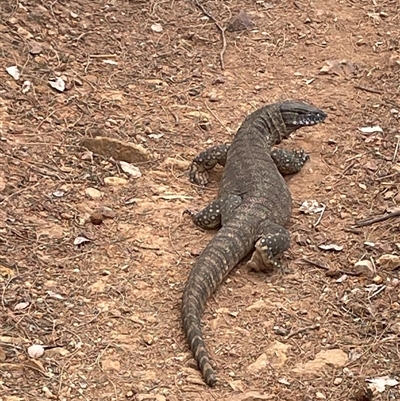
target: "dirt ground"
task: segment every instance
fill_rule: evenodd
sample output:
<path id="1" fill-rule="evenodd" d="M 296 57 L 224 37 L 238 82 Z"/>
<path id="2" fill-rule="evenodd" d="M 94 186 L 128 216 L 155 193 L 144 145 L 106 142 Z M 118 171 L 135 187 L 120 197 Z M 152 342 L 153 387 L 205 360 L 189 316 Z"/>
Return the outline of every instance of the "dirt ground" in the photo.
<path id="1" fill-rule="evenodd" d="M 1 295 L 0 336 L 0 397 L 1 401 L 34 400 L 317 400 L 371 400 L 366 381 L 387 376 L 380 391 L 373 387 L 375 400 L 400 400 L 399 369 L 400 305 L 398 219 L 394 218 L 357 228 L 354 221 L 394 211 L 399 204 L 400 8 L 398 0 L 239 1 L 206 0 L 201 3 L 214 22 L 191 0 L 153 1 L 78 1 L 0 0 L 1 65 L 0 70 L 0 281 Z M 329 113 L 325 124 L 302 130 L 284 144 L 287 148 L 304 148 L 312 157 L 302 172 L 288 180 L 293 195 L 292 246 L 283 259 L 288 271 L 259 274 L 238 267 L 208 302 L 203 320 L 207 344 L 220 380 L 214 390 L 205 387 L 191 357 L 181 329 L 180 303 L 183 287 L 194 260 L 214 234 L 197 229 L 183 213 L 186 208 L 199 209 L 216 196 L 221 169 L 216 169 L 210 184 L 204 189 L 189 184 L 186 171 L 193 156 L 206 148 L 229 140 L 246 115 L 264 104 L 289 98 L 305 99 Z M 82 138 L 102 136 L 140 145 L 149 150 L 149 161 L 135 163 L 143 175 L 134 179 L 112 158 L 91 153 L 81 145 Z M 215 22 L 223 28 L 243 8 L 256 26 L 248 31 L 225 32 L 226 46 L 221 65 L 222 35 Z M 313 199 L 326 206 L 324 212 L 305 214 L 298 210 L 303 201 Z M 91 222 L 90 215 L 102 206 L 108 216 L 98 226 Z M 67 86 L 63 92 L 51 87 L 48 82 L 60 77 Z M 21 77 L 16 81 L 11 75 L 13 66 L 17 66 Z M 125 178 L 117 183 L 107 177 Z"/>

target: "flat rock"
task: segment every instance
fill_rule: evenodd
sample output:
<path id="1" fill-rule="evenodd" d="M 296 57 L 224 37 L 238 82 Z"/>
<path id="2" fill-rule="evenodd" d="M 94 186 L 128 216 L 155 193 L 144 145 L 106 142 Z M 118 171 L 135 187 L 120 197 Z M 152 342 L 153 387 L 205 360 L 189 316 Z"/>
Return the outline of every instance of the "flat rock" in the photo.
<path id="1" fill-rule="evenodd" d="M 104 178 L 104 183 L 109 186 L 117 186 L 126 185 L 128 182 L 128 180 L 124 178 L 120 177 L 115 177 L 111 176 L 113 177 L 108 177 Z"/>
<path id="2" fill-rule="evenodd" d="M 313 375 L 317 375 L 321 374 L 321 370 L 328 365 L 332 365 L 338 368 L 344 366 L 348 361 L 348 357 L 346 353 L 339 349 L 322 350 L 316 355 L 314 359 L 309 361 L 305 363 L 298 363 L 292 371 L 297 373 Z"/>
<path id="3" fill-rule="evenodd" d="M 226 30 L 230 32 L 240 31 L 253 29 L 255 25 L 254 24 L 251 20 L 247 13 L 243 10 L 240 10 L 240 11 L 236 17 L 235 17 L 230 21 Z"/>
<path id="4" fill-rule="evenodd" d="M 102 362 L 102 369 L 106 371 L 112 371 L 112 370 L 116 371 L 120 371 L 121 367 L 120 363 L 118 360 L 108 359 L 104 359 Z"/>
<path id="5" fill-rule="evenodd" d="M 383 254 L 378 258 L 377 263 L 381 266 L 389 269 L 393 269 L 393 270 L 399 267 L 400 267 L 400 257 L 396 255 L 390 254 Z"/>
<path id="6" fill-rule="evenodd" d="M 228 398 L 224 398 L 224 401 L 260 401 L 276 399 L 276 395 L 266 394 L 262 394 L 256 391 L 249 391 L 244 393 L 234 394 L 230 395 Z"/>
<path id="7" fill-rule="evenodd" d="M 102 192 L 94 188 L 88 187 L 90 188 L 86 188 L 85 193 L 86 196 L 91 199 L 100 199 L 102 196 Z"/>
<path id="8" fill-rule="evenodd" d="M 276 368 L 282 367 L 285 363 L 287 358 L 286 354 L 288 349 L 290 346 L 277 341 L 274 341 L 265 351 L 264 353 L 259 356 L 255 362 L 251 364 L 247 367 L 247 371 L 254 374 L 259 372 L 269 366 Z"/>
<path id="9" fill-rule="evenodd" d="M 124 161 L 130 163 L 137 163 L 149 161 L 151 159 L 151 155 L 149 151 L 140 145 L 124 142 L 117 139 L 99 136 L 94 138 L 85 138 L 81 141 L 81 145 L 96 154 L 112 158 L 119 161 Z"/>
<path id="10" fill-rule="evenodd" d="M 168 167 L 171 168 L 176 168 L 176 169 L 184 171 L 188 169 L 190 165 L 190 162 L 186 160 L 181 160 L 174 158 L 170 157 L 168 158 L 167 158 L 163 161 L 162 166 Z"/>
<path id="11" fill-rule="evenodd" d="M 374 269 L 371 261 L 369 260 L 360 260 L 354 264 L 354 267 L 355 273 L 368 277 L 373 277 L 374 273 Z"/>

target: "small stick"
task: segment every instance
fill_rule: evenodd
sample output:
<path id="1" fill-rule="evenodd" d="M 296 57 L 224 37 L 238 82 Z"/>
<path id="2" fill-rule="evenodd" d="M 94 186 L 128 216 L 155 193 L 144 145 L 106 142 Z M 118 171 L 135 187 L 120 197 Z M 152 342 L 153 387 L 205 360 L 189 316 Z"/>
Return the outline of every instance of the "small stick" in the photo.
<path id="1" fill-rule="evenodd" d="M 355 224 L 356 227 L 362 227 L 374 224 L 375 223 L 387 220 L 391 218 L 398 217 L 400 216 L 400 209 L 395 211 L 387 214 L 374 217 L 370 217 L 366 219 L 356 221 Z"/>
<path id="2" fill-rule="evenodd" d="M 327 275 L 330 273 L 334 273 L 338 272 L 342 274 L 346 274 L 350 276 L 358 276 L 362 273 L 357 272 L 353 272 L 345 270 L 339 269 L 341 270 L 332 270 L 327 266 L 317 261 L 313 261 L 306 258 L 302 258 L 301 260 L 312 265 L 327 271 Z"/>
<path id="3" fill-rule="evenodd" d="M 319 226 L 318 225 L 321 221 L 324 213 L 326 209 L 326 205 L 325 204 L 321 204 L 323 205 L 323 208 L 320 214 L 320 215 L 317 220 L 313 225 L 313 227 Z"/>
<path id="4" fill-rule="evenodd" d="M 225 69 L 224 60 L 224 54 L 226 49 L 227 43 L 226 44 L 225 30 L 211 14 L 206 10 L 202 4 L 197 1 L 199 0 L 194 0 L 195 4 L 203 13 L 205 15 L 211 20 L 213 21 L 219 30 L 221 34 L 222 40 L 222 47 L 219 57 L 220 55 L 220 59 L 221 69 L 224 70 Z"/>
<path id="5" fill-rule="evenodd" d="M 358 85 L 354 85 L 354 88 L 357 89 L 365 91 L 371 93 L 378 94 L 382 94 L 382 92 L 378 90 L 370 88 L 365 87 Z"/>
<path id="6" fill-rule="evenodd" d="M 374 293 L 369 296 L 368 297 L 369 300 L 376 296 L 384 290 L 385 290 L 386 286 L 387 285 L 382 285 L 381 287 L 377 289 Z"/>
<path id="7" fill-rule="evenodd" d="M 330 270 L 330 268 L 329 267 L 325 265 L 320 262 L 316 261 L 312 261 L 312 260 L 306 258 L 302 258 L 301 260 L 312 265 L 325 270 Z"/>
<path id="8" fill-rule="evenodd" d="M 285 340 L 289 339 L 292 337 L 302 333 L 309 330 L 319 330 L 321 326 L 320 324 L 314 324 L 316 325 L 307 326 L 298 330 L 292 332 L 288 334 L 285 338 Z"/>
<path id="9" fill-rule="evenodd" d="M 230 134 L 232 134 L 232 130 L 225 125 L 220 119 L 216 113 L 205 103 L 205 106 L 208 110 L 221 125 L 222 127 L 226 129 L 226 131 Z"/>
<path id="10" fill-rule="evenodd" d="M 392 163 L 395 163 L 397 157 L 400 141 L 400 136 L 397 136 L 397 141 L 395 149 L 394 155 L 392 159 Z"/>

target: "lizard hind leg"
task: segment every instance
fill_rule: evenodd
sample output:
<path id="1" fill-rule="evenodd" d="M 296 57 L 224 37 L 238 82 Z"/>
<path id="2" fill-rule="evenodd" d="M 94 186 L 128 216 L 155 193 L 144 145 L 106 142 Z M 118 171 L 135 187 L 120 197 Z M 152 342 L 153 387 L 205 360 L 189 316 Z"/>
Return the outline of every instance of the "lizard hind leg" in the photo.
<path id="1" fill-rule="evenodd" d="M 194 212 L 187 209 L 184 213 L 189 215 L 192 219 L 195 225 L 201 228 L 210 230 L 219 228 L 221 225 L 221 210 L 224 203 L 222 199 L 217 199 L 198 212 Z"/>
<path id="2" fill-rule="evenodd" d="M 247 265 L 249 269 L 256 271 L 270 271 L 274 268 L 282 268 L 282 265 L 276 260 L 276 256 L 286 250 L 290 247 L 290 234 L 285 228 L 274 223 L 266 219 L 261 225 L 259 230 L 260 235 L 255 245 L 255 249 L 251 258 Z"/>
<path id="3" fill-rule="evenodd" d="M 241 204 L 242 200 L 240 196 L 230 194 L 226 197 L 220 198 L 212 202 L 203 209 L 198 212 L 190 211 L 192 210 L 186 210 L 183 214 L 187 214 L 191 217 L 194 224 L 201 228 L 211 230 L 219 228 L 222 225 L 232 216 L 237 207 Z"/>
<path id="4" fill-rule="evenodd" d="M 278 148 L 272 148 L 271 155 L 279 171 L 283 175 L 293 174 L 299 172 L 309 158 L 309 156 L 303 149 L 297 150 L 290 150 Z"/>
<path id="5" fill-rule="evenodd" d="M 189 175 L 189 180 L 193 183 L 199 185 L 206 185 L 209 180 L 209 176 L 208 171 L 215 167 L 218 164 L 225 166 L 227 154 L 231 144 L 223 144 L 216 146 L 207 149 L 194 158 L 190 166 Z"/>

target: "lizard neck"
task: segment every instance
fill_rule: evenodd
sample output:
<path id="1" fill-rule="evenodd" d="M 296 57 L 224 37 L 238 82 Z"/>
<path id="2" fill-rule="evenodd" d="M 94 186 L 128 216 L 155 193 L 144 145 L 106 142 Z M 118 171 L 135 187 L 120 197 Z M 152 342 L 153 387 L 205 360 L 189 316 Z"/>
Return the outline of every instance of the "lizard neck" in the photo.
<path id="1" fill-rule="evenodd" d="M 267 105 L 255 111 L 247 117 L 238 130 L 237 137 L 250 137 L 252 141 L 265 144 L 263 145 L 269 149 L 276 144 L 280 143 L 286 131 L 286 127 L 278 106 L 274 105 Z"/>

